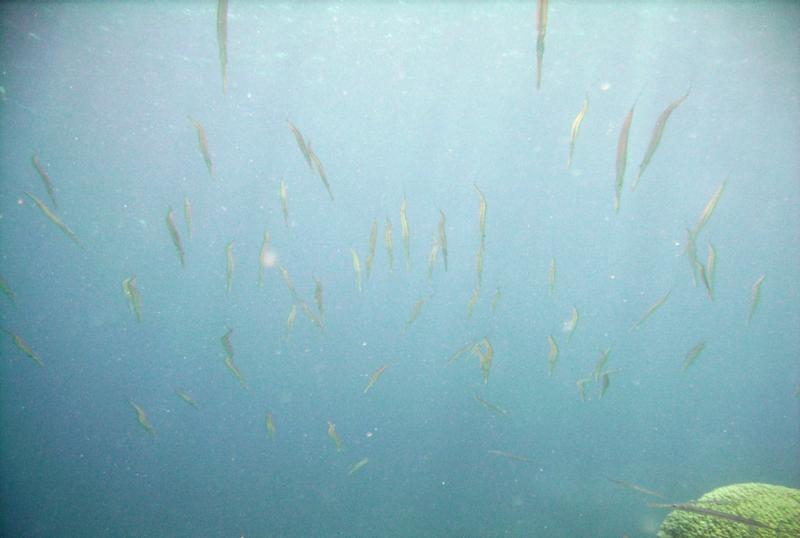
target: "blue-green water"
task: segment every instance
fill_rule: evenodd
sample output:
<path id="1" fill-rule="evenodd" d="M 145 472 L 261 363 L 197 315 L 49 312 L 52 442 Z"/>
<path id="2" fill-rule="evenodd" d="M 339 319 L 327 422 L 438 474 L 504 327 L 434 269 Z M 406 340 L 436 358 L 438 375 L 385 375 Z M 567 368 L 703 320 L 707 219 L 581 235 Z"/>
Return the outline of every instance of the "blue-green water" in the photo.
<path id="1" fill-rule="evenodd" d="M 725 484 L 758 481 L 800 487 L 800 364 L 800 237 L 799 8 L 793 3 L 550 2 L 540 91 L 536 91 L 536 5 L 532 3 L 365 3 L 263 4 L 231 0 L 228 12 L 228 88 L 223 95 L 217 44 L 215 3 L 3 4 L 1 48 L 0 273 L 16 298 L 0 297 L 1 327 L 23 338 L 45 365 L 40 369 L 3 333 L 1 366 L 0 533 L 5 536 L 447 536 L 652 536 L 666 511 L 646 506 L 652 499 L 608 481 L 609 476 L 657 491 L 675 503 Z M 685 250 L 687 236 L 713 192 L 727 179 L 718 207 L 696 240 L 699 261 L 705 264 L 709 242 L 717 251 L 713 302 L 694 275 Z M 273 266 L 258 287 L 259 250 L 266 229 L 278 264 L 287 269 L 300 297 L 316 313 L 314 276 L 322 282 L 325 333 L 312 324 Z M 616 150 L 623 119 L 636 100 L 620 212 L 613 210 Z M 688 90 L 635 192 L 630 190 L 659 114 Z M 478 302 L 468 317 L 480 240 L 475 184 L 488 201 L 483 277 Z M 447 364 L 454 351 L 485 336 L 495 348 L 488 385 L 474 354 Z M 323 163 L 335 201 L 307 165 L 285 120 L 295 123 Z M 575 381 L 591 374 L 601 350 L 610 348 L 610 385 L 601 400 L 599 383 L 590 381 L 582 402 Z M 428 258 L 441 210 L 447 215 L 448 271 L 439 257 L 429 279 Z M 37 209 L 27 191 L 51 206 L 86 247 L 82 251 Z M 120 285 L 133 274 L 142 299 L 142 322 L 137 323 Z M 164 221 L 171 205 L 186 253 L 182 269 Z M 226 367 L 221 339 L 228 328 L 245 389 Z M 216 177 L 207 172 L 191 119 L 204 125 Z M 570 170 L 566 165 L 572 122 L 589 96 Z M 410 230 L 410 270 L 406 270 L 399 210 L 405 196 Z M 30 160 L 35 151 L 55 186 L 56 210 Z M 365 275 L 370 229 L 377 218 L 378 240 L 371 276 Z M 670 289 L 669 300 L 635 332 L 630 326 Z M 391 272 L 383 237 L 386 218 L 393 224 L 394 268 Z M 759 303 L 750 324 L 751 285 L 765 274 Z M 226 245 L 234 240 L 232 288 L 226 293 Z M 562 329 L 575 305 L 581 317 L 569 343 Z M 560 347 L 557 365 L 548 377 L 548 334 Z M 189 238 L 181 209 L 186 197 L 193 205 L 193 236 Z M 685 355 L 699 341 L 706 347 L 694 364 L 682 372 Z M 139 426 L 130 399 L 144 409 L 156 435 Z M 288 187 L 289 224 L 284 224 L 279 195 L 280 180 Z M 357 289 L 350 249 L 361 257 L 363 291 Z M 366 395 L 368 376 L 384 364 L 391 364 Z M 326 431 L 333 422 L 345 448 L 339 453 Z M 495 415 L 475 399 L 476 395 L 509 412 Z M 178 388 L 193 395 L 198 411 L 175 395 Z M 523 456 L 526 463 L 492 455 L 493 449 Z M 297 321 L 287 339 L 287 317 L 298 304 Z M 557 264 L 554 292 L 548 290 L 550 260 Z M 270 411 L 277 431 L 271 440 L 264 422 Z M 407 326 L 415 303 L 427 299 L 416 320 Z M 370 462 L 351 476 L 347 472 L 364 457 Z"/>

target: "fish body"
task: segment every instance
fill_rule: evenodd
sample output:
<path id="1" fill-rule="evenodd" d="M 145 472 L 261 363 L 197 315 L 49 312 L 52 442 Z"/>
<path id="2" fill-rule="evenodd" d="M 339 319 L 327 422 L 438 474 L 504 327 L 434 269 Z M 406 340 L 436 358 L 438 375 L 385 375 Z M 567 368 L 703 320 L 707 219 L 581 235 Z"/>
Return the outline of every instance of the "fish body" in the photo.
<path id="1" fill-rule="evenodd" d="M 369 462 L 368 458 L 364 458 L 352 466 L 347 475 L 351 475 L 358 471 L 362 468 Z"/>
<path id="2" fill-rule="evenodd" d="M 478 304 L 478 299 L 480 296 L 480 284 L 472 290 L 472 295 L 469 296 L 469 301 L 467 304 L 467 318 L 472 318 L 472 313 L 475 309 L 475 305 Z"/>
<path id="3" fill-rule="evenodd" d="M 378 228 L 377 219 L 374 219 L 371 228 L 369 240 L 369 244 L 368 251 L 367 255 L 365 259 L 366 273 L 368 280 L 371 274 L 372 267 L 376 253 L 377 239 Z"/>
<path id="4" fill-rule="evenodd" d="M 488 384 L 489 377 L 494 355 L 493 347 L 487 336 L 473 348 L 473 353 L 477 355 L 480 362 L 484 384 Z"/>
<path id="5" fill-rule="evenodd" d="M 198 144 L 209 174 L 213 180 L 214 177 L 214 168 L 209 149 L 206 133 L 202 124 L 198 121 L 190 119 L 196 131 L 198 139 Z"/>
<path id="6" fill-rule="evenodd" d="M 601 372 L 608 360 L 610 355 L 611 348 L 607 348 L 607 350 L 601 351 L 600 356 L 596 362 L 595 367 L 593 371 L 592 377 L 596 382 L 600 380 Z"/>
<path id="7" fill-rule="evenodd" d="M 368 383 L 364 389 L 363 393 L 367 393 L 378 380 L 384 372 L 390 365 L 389 364 L 385 364 L 373 372 L 370 377 Z"/>
<path id="8" fill-rule="evenodd" d="M 299 130 L 291 121 L 287 120 L 287 123 L 295 139 L 296 143 L 302 154 L 309 168 L 313 170 L 314 168 L 309 151 L 309 149 L 302 134 Z"/>
<path id="9" fill-rule="evenodd" d="M 545 46 L 545 39 L 547 23 L 547 10 L 548 0 L 537 0 L 537 33 L 536 54 L 537 58 L 536 71 L 536 85 L 537 91 L 540 89 L 541 81 L 543 58 Z"/>
<path id="10" fill-rule="evenodd" d="M 14 343 L 17 348 L 36 363 L 39 367 L 43 367 L 44 365 L 43 361 L 39 358 L 28 344 L 18 335 L 6 329 L 2 330 L 11 336 Z"/>
<path id="11" fill-rule="evenodd" d="M 271 440 L 275 438 L 276 430 L 273 420 L 272 412 L 270 410 L 266 416 L 266 420 L 265 422 L 268 435 Z"/>
<path id="12" fill-rule="evenodd" d="M 286 268 L 282 266 L 278 266 L 283 280 L 285 284 L 292 295 L 292 296 L 295 301 L 299 301 L 301 300 L 295 288 Z"/>
<path id="13" fill-rule="evenodd" d="M 509 412 L 493 403 L 486 400 L 480 397 L 479 395 L 475 394 L 474 399 L 488 410 L 497 415 L 507 415 Z"/>
<path id="14" fill-rule="evenodd" d="M 226 292 L 229 293 L 231 288 L 232 282 L 232 278 L 235 267 L 235 260 L 233 252 L 235 241 L 232 240 L 227 244 L 225 249 L 226 257 Z"/>
<path id="15" fill-rule="evenodd" d="M 284 221 L 287 226 L 289 225 L 288 216 L 288 190 L 287 186 L 283 180 L 280 181 L 279 192 L 280 200 L 282 211 Z"/>
<path id="16" fill-rule="evenodd" d="M 406 331 L 410 325 L 418 318 L 421 312 L 423 307 L 427 301 L 427 298 L 421 298 L 416 302 L 412 308 L 412 311 L 405 325 Z"/>
<path id="17" fill-rule="evenodd" d="M 564 322 L 563 326 L 563 330 L 567 333 L 567 344 L 571 341 L 572 336 L 578 324 L 579 314 L 577 308 L 573 305 L 570 319 Z"/>
<path id="18" fill-rule="evenodd" d="M 641 177 L 653 156 L 661 140 L 667 122 L 671 114 L 685 101 L 689 94 L 689 90 L 681 98 L 669 104 L 665 110 L 660 115 L 657 120 L 648 146 L 644 157 L 639 166 L 639 170 L 636 178 L 631 186 L 631 191 L 635 190 Z"/>
<path id="19" fill-rule="evenodd" d="M 671 293 L 671 288 L 668 292 L 652 305 L 648 309 L 631 327 L 630 331 L 638 330 L 643 323 L 659 309 L 665 304 Z"/>
<path id="20" fill-rule="evenodd" d="M 444 212 L 441 210 L 439 210 L 440 214 L 440 218 L 438 228 L 438 242 L 442 253 L 445 269 L 446 272 L 448 269 L 448 251 L 446 231 L 446 218 Z"/>
<path id="21" fill-rule="evenodd" d="M 361 265 L 358 255 L 354 249 L 351 249 L 352 264 L 354 269 L 357 287 L 359 294 L 362 290 Z"/>
<path id="22" fill-rule="evenodd" d="M 180 261 L 182 267 L 185 267 L 184 251 L 180 237 L 174 221 L 174 213 L 172 208 L 170 205 L 166 218 L 166 224 L 175 249 Z"/>
<path id="23" fill-rule="evenodd" d="M 309 155 L 314 169 L 317 173 L 321 180 L 332 202 L 334 199 L 328 179 L 323 166 L 317 155 L 309 145 L 308 148 Z"/>
<path id="24" fill-rule="evenodd" d="M 228 7 L 228 0 L 218 0 L 217 17 L 217 35 L 219 58 L 222 80 L 223 95 L 226 91 L 227 87 L 227 29 Z"/>
<path id="25" fill-rule="evenodd" d="M 388 216 L 386 218 L 384 232 L 384 245 L 387 252 L 389 267 L 390 272 L 393 272 L 394 259 L 393 250 L 393 230 L 391 221 Z"/>
<path id="26" fill-rule="evenodd" d="M 691 366 L 704 350 L 705 342 L 700 342 L 697 344 L 688 351 L 683 362 L 682 369 L 685 371 Z"/>
<path id="27" fill-rule="evenodd" d="M 702 507 L 691 503 L 676 503 L 662 504 L 650 503 L 648 506 L 660 508 L 669 508 L 673 510 L 684 511 L 730 521 L 757 528 L 763 528 L 778 533 L 779 529 L 772 528 L 768 525 L 753 519 L 726 512 L 716 510 Z"/>
<path id="28" fill-rule="evenodd" d="M 547 339 L 549 344 L 548 363 L 548 376 L 552 375 L 557 363 L 559 352 L 558 346 L 556 342 L 552 336 L 548 335 Z"/>
<path id="29" fill-rule="evenodd" d="M 297 312 L 297 308 L 296 304 L 293 304 L 287 317 L 286 329 L 284 338 L 288 339 L 293 329 L 296 320 Z"/>
<path id="30" fill-rule="evenodd" d="M 328 421 L 328 427 L 327 432 L 329 437 L 335 445 L 337 453 L 343 451 L 343 444 L 336 430 L 335 426 L 332 422 Z"/>
<path id="31" fill-rule="evenodd" d="M 41 178 L 49 197 L 53 204 L 54 208 L 58 209 L 58 205 L 56 201 L 53 186 L 48 174 L 44 168 L 39 161 L 38 157 L 36 153 L 34 153 L 31 158 L 32 164 Z"/>
<path id="32" fill-rule="evenodd" d="M 556 258 L 552 257 L 550 262 L 548 274 L 548 285 L 549 295 L 552 296 L 555 290 L 557 271 Z"/>
<path id="33" fill-rule="evenodd" d="M 193 234 L 192 217 L 192 206 L 190 201 L 188 197 L 185 197 L 183 206 L 184 212 L 184 218 L 187 231 L 187 235 L 190 240 Z"/>
<path id="34" fill-rule="evenodd" d="M 245 379 L 238 367 L 234 364 L 232 355 L 227 355 L 224 362 L 229 371 L 235 376 L 242 386 L 248 386 Z"/>
<path id="35" fill-rule="evenodd" d="M 585 401 L 585 384 L 589 382 L 593 379 L 590 377 L 582 378 L 576 380 L 576 385 L 578 389 L 581 401 Z"/>
<path id="36" fill-rule="evenodd" d="M 476 284 L 476 290 L 477 292 L 482 285 L 482 277 L 484 265 L 484 254 L 485 252 L 484 247 L 482 242 L 476 254 L 476 275 L 477 279 Z"/>
<path id="37" fill-rule="evenodd" d="M 141 295 L 136 285 L 136 277 L 132 276 L 124 280 L 122 284 L 124 294 L 128 300 L 131 311 L 135 314 L 137 322 L 141 322 Z"/>
<path id="38" fill-rule="evenodd" d="M 629 135 L 636 102 L 634 102 L 623 122 L 618 141 L 616 157 L 616 168 L 615 191 L 614 210 L 616 214 L 619 210 L 627 159 L 627 155 Z"/>
<path id="39" fill-rule="evenodd" d="M 194 408 L 194 409 L 199 410 L 199 409 L 194 399 L 186 392 L 177 388 L 175 391 L 178 396 L 185 402 Z"/>
<path id="40" fill-rule="evenodd" d="M 5 279 L 0 276 L 0 291 L 10 300 L 12 304 L 16 305 L 16 295 L 5 280 Z"/>
<path id="41" fill-rule="evenodd" d="M 234 351 L 231 340 L 231 336 L 234 329 L 228 327 L 226 332 L 221 338 L 221 342 L 226 355 L 226 356 L 234 356 Z"/>
<path id="42" fill-rule="evenodd" d="M 643 494 L 660 498 L 664 499 L 664 496 L 659 493 L 652 490 L 647 489 L 632 483 L 608 477 L 607 479 L 611 482 L 620 486 Z"/>
<path id="43" fill-rule="evenodd" d="M 709 295 L 713 301 L 714 283 L 716 270 L 716 266 L 717 254 L 713 244 L 709 243 L 708 248 L 707 260 L 706 265 L 706 276 L 708 284 L 709 290 Z"/>
<path id="44" fill-rule="evenodd" d="M 404 247 L 406 266 L 406 271 L 410 270 L 410 234 L 407 216 L 407 203 L 404 195 L 401 203 L 400 210 L 400 217 L 401 231 Z"/>
<path id="45" fill-rule="evenodd" d="M 263 275 L 264 271 L 269 265 L 269 258 L 270 236 L 269 232 L 265 230 L 263 235 L 261 248 L 259 254 L 258 282 L 258 286 L 262 288 L 263 282 Z"/>
<path id="46" fill-rule="evenodd" d="M 600 399 L 602 399 L 610 385 L 610 379 L 609 372 L 603 372 L 600 377 L 601 377 L 600 381 L 601 385 L 599 396 Z"/>
<path id="47" fill-rule="evenodd" d="M 707 203 L 699 217 L 697 223 L 692 231 L 692 235 L 695 239 L 706 224 L 714 212 L 717 205 L 725 188 L 727 181 L 727 179 L 720 184 Z"/>
<path id="48" fill-rule="evenodd" d="M 149 421 L 143 408 L 131 400 L 130 402 L 131 406 L 135 409 L 137 415 L 137 419 L 139 423 L 149 434 L 154 436 L 156 434 L 155 430 Z"/>
<path id="49" fill-rule="evenodd" d="M 318 278 L 314 277 L 315 285 L 315 290 L 314 295 L 315 301 L 320 317 L 320 319 L 324 319 L 323 289 L 321 281 Z"/>
<path id="50" fill-rule="evenodd" d="M 750 307 L 747 319 L 749 323 L 752 319 L 760 301 L 761 295 L 761 287 L 765 278 L 765 275 L 760 275 L 751 287 L 751 298 Z"/>
<path id="51" fill-rule="evenodd" d="M 434 234 L 432 241 L 431 249 L 429 254 L 428 261 L 428 278 L 431 279 L 437 257 L 440 250 L 440 242 L 437 236 Z"/>
<path id="52" fill-rule="evenodd" d="M 321 320 L 310 308 L 306 302 L 301 302 L 301 307 L 304 313 L 315 326 L 323 333 L 325 332 L 324 326 Z"/>
<path id="53" fill-rule="evenodd" d="M 75 243 L 82 249 L 85 248 L 74 232 L 39 198 L 28 192 L 26 193 L 34 202 L 43 214 Z"/>
<path id="54" fill-rule="evenodd" d="M 474 186 L 479 196 L 479 224 L 481 247 L 483 247 L 485 242 L 486 228 L 485 229 L 486 224 L 487 204 L 485 197 L 482 191 L 475 184 Z"/>
<path id="55" fill-rule="evenodd" d="M 529 458 L 521 456 L 507 452 L 498 450 L 488 450 L 488 453 L 492 455 L 505 458 L 510 460 L 515 461 L 526 463 L 531 463 L 531 460 Z"/>
<path id="56" fill-rule="evenodd" d="M 584 100 L 583 106 L 573 121 L 571 128 L 569 151 L 567 163 L 567 168 L 570 168 L 573 156 L 574 149 L 581 125 L 589 106 L 588 94 Z"/>

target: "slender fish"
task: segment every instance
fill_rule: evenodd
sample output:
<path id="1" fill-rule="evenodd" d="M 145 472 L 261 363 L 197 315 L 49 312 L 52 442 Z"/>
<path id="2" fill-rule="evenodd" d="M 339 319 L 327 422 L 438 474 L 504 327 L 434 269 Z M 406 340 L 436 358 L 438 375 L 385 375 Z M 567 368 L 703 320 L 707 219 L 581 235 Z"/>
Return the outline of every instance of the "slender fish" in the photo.
<path id="1" fill-rule="evenodd" d="M 355 250 L 351 248 L 352 264 L 354 269 L 357 288 L 360 294 L 362 290 L 361 263 L 360 262 L 359 257 Z"/>
<path id="2" fill-rule="evenodd" d="M 693 238 L 696 238 L 713 213 L 717 205 L 726 185 L 727 180 L 726 178 L 719 186 L 707 203 L 702 212 L 695 227 L 692 231 Z"/>
<path id="3" fill-rule="evenodd" d="M 479 395 L 475 394 L 474 399 L 488 410 L 497 415 L 507 415 L 509 412 L 493 403 L 486 400 L 480 397 Z"/>
<path id="4" fill-rule="evenodd" d="M 368 252 L 365 261 L 367 280 L 370 277 L 373 263 L 376 252 L 377 238 L 378 228 L 377 219 L 373 219 L 370 233 L 369 242 Z"/>
<path id="5" fill-rule="evenodd" d="M 18 335 L 12 332 L 7 329 L 3 328 L 2 330 L 12 337 L 14 343 L 16 347 L 32 360 L 40 367 L 44 366 L 43 362 L 27 343 Z"/>
<path id="6" fill-rule="evenodd" d="M 757 307 L 760 301 L 761 293 L 761 287 L 765 278 L 765 275 L 760 275 L 751 287 L 751 300 L 749 312 L 748 317 L 748 323 L 750 322 L 754 315 Z"/>
<path id="7" fill-rule="evenodd" d="M 407 204 L 405 196 L 404 196 L 401 203 L 400 210 L 400 217 L 401 231 L 403 240 L 406 266 L 406 271 L 410 270 L 410 237 L 409 226 L 407 218 Z"/>
<path id="8" fill-rule="evenodd" d="M 636 189 L 639 181 L 657 148 L 661 140 L 667 121 L 674 110 L 678 108 L 688 96 L 690 90 L 688 90 L 682 97 L 671 103 L 667 107 L 658 118 L 652 133 L 650 141 L 644 157 L 639 166 L 639 170 L 636 178 L 630 187 L 632 191 Z"/>
<path id="9" fill-rule="evenodd" d="M 137 415 L 137 419 L 139 423 L 149 434 L 154 436 L 156 434 L 155 430 L 149 421 L 142 407 L 136 404 L 134 401 L 130 400 L 130 404 L 135 410 Z"/>
<path id="10" fill-rule="evenodd" d="M 10 287 L 2 276 L 0 276 L 0 290 L 12 303 L 12 304 L 16 305 L 16 295 Z"/>
<path id="11" fill-rule="evenodd" d="M 363 467 L 370 461 L 366 457 L 361 460 L 352 466 L 347 475 L 351 475 L 358 471 Z"/>
<path id="12" fill-rule="evenodd" d="M 545 46 L 545 38 L 547 22 L 547 0 L 537 0 L 537 35 L 536 54 L 537 58 L 536 75 L 536 87 L 538 91 L 540 89 L 543 58 Z"/>
<path id="13" fill-rule="evenodd" d="M 219 53 L 219 60 L 221 72 L 223 95 L 226 91 L 227 87 L 227 22 L 228 0 L 219 0 L 217 12 L 217 37 Z"/>
<path id="14" fill-rule="evenodd" d="M 297 145 L 304 157 L 310 169 L 314 170 L 314 165 L 312 162 L 308 147 L 303 136 L 299 130 L 292 122 L 287 119 L 287 123 L 295 139 Z"/>
<path id="15" fill-rule="evenodd" d="M 265 230 L 263 235 L 262 244 L 260 250 L 259 257 L 258 280 L 258 286 L 262 288 L 263 282 L 263 277 L 264 269 L 270 266 L 271 258 L 269 249 L 270 245 L 270 236 L 269 232 Z"/>
<path id="16" fill-rule="evenodd" d="M 616 158 L 615 202 L 614 207 L 615 212 L 619 212 L 620 202 L 627 159 L 628 139 L 635 107 L 638 100 L 638 96 L 625 118 L 619 135 Z"/>
<path id="17" fill-rule="evenodd" d="M 172 240 L 175 249 L 180 261 L 182 267 L 185 267 L 184 252 L 179 234 L 174 221 L 174 213 L 172 208 L 170 205 L 166 218 L 166 224 Z"/>
<path id="18" fill-rule="evenodd" d="M 44 202 L 29 192 L 25 193 L 31 198 L 42 213 L 77 245 L 82 249 L 84 249 L 83 245 L 79 240 L 74 232 L 49 208 L 44 203 Z"/>
<path id="19" fill-rule="evenodd" d="M 530 463 L 532 462 L 529 458 L 522 456 L 503 451 L 497 450 L 488 450 L 488 454 L 492 455 L 505 458 L 514 461 L 522 462 L 526 463 Z"/>
<path id="20" fill-rule="evenodd" d="M 206 133 L 202 124 L 198 121 L 189 118 L 193 125 L 196 131 L 198 139 L 198 144 L 209 174 L 212 179 L 214 178 L 214 166 L 210 155 Z"/>
<path id="21" fill-rule="evenodd" d="M 233 253 L 233 249 L 235 244 L 235 240 L 232 240 L 227 244 L 225 249 L 226 257 L 226 292 L 230 293 L 231 286 L 232 282 L 232 277 L 235 266 L 235 261 Z"/>
<path id="22" fill-rule="evenodd" d="M 199 410 L 199 409 L 194 399 L 186 392 L 180 389 L 175 389 L 176 394 L 185 402 L 193 407 L 195 410 Z"/>
<path id="23" fill-rule="evenodd" d="M 753 519 L 726 512 L 705 508 L 689 503 L 673 503 L 663 504 L 649 503 L 648 506 L 659 508 L 669 508 L 673 510 L 684 511 L 730 521 L 753 527 L 767 529 L 776 532 L 779 530 Z"/>
<path id="24" fill-rule="evenodd" d="M 44 168 L 39 161 L 38 157 L 36 153 L 33 153 L 31 160 L 33 165 L 43 182 L 49 197 L 51 200 L 55 208 L 58 209 L 58 205 L 55 198 L 53 186 L 48 174 Z"/>
<path id="25" fill-rule="evenodd" d="M 343 444 L 336 430 L 335 426 L 332 422 L 328 421 L 328 427 L 327 432 L 329 437 L 334 443 L 336 447 L 336 451 L 339 452 L 343 450 Z"/>
<path id="26" fill-rule="evenodd" d="M 184 218 L 187 230 L 188 238 L 191 239 L 193 234 L 192 217 L 192 206 L 190 201 L 188 197 L 185 197 L 184 202 Z"/>
<path id="27" fill-rule="evenodd" d="M 438 241 L 442 252 L 445 269 L 446 272 L 448 269 L 448 253 L 446 231 L 446 219 L 445 215 L 441 209 L 439 210 L 440 216 L 438 227 Z"/>
<path id="28" fill-rule="evenodd" d="M 643 494 L 660 498 L 664 499 L 664 496 L 657 492 L 642 487 L 635 484 L 612 478 L 608 477 L 607 479 L 611 482 L 620 486 Z"/>
<path id="29" fill-rule="evenodd" d="M 576 307 L 573 305 L 570 319 L 565 321 L 563 324 L 563 331 L 567 333 L 567 343 L 569 343 L 576 328 L 578 323 L 579 315 Z"/>
<path id="30" fill-rule="evenodd" d="M 390 272 L 393 272 L 394 259 L 393 252 L 393 230 L 391 221 L 387 215 L 385 223 L 384 236 L 384 244 L 387 252 L 389 267 Z"/>
<path id="31" fill-rule="evenodd" d="M 554 340 L 552 336 L 548 335 L 547 339 L 549 344 L 548 363 L 548 376 L 551 376 L 557 363 L 559 351 L 556 341 Z"/>
<path id="32" fill-rule="evenodd" d="M 586 95 L 582 108 L 572 123 L 567 167 L 569 169 L 571 165 L 575 145 L 579 132 L 580 126 L 588 109 L 589 103 L 588 95 Z"/>
<path id="33" fill-rule="evenodd" d="M 370 377 L 368 383 L 364 389 L 363 393 L 367 393 L 378 380 L 384 372 L 390 365 L 389 364 L 385 364 L 373 372 Z"/>
<path id="34" fill-rule="evenodd" d="M 671 288 L 668 292 L 652 305 L 648 309 L 635 323 L 631 326 L 630 331 L 634 331 L 639 329 L 642 324 L 653 314 L 661 307 L 662 307 L 669 297 L 671 293 Z"/>
<path id="35" fill-rule="evenodd" d="M 279 189 L 280 199 L 284 221 L 287 226 L 289 225 L 288 218 L 288 189 L 284 181 L 281 179 Z"/>
<path id="36" fill-rule="evenodd" d="M 687 370 L 691 366 L 704 350 L 705 342 L 699 342 L 693 347 L 688 351 L 683 362 L 682 370 Z"/>
<path id="37" fill-rule="evenodd" d="M 311 160 L 313 169 L 317 172 L 325 187 L 328 193 L 331 200 L 333 201 L 334 199 L 325 171 L 321 162 L 309 144 L 307 148 L 310 160 Z"/>

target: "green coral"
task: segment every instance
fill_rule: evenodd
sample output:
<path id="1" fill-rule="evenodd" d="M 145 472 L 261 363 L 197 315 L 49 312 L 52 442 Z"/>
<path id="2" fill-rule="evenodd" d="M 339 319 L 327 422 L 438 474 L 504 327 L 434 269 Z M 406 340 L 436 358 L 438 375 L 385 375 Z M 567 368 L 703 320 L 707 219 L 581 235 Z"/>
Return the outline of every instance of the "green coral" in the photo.
<path id="1" fill-rule="evenodd" d="M 753 538 L 800 537 L 800 490 L 776 485 L 753 483 L 742 483 L 718 488 L 704 495 L 692 504 L 697 507 L 736 515 L 767 525 L 773 530 L 761 528 L 713 516 L 680 510 L 674 510 L 663 521 L 657 534 L 657 538 Z"/>

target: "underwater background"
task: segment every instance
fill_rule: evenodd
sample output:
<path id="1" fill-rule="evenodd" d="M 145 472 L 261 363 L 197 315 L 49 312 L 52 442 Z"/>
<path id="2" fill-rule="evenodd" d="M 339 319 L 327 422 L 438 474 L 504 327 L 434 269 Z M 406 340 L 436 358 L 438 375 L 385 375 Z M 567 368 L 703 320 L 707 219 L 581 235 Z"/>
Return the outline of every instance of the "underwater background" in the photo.
<path id="1" fill-rule="evenodd" d="M 725 484 L 758 481 L 800 488 L 800 179 L 800 6 L 793 2 L 549 2 L 544 29 L 535 2 L 412 2 L 266 3 L 231 0 L 220 35 L 217 2 L 3 3 L 0 7 L 0 270 L 4 292 L 0 299 L 0 533 L 4 536 L 371 536 L 476 537 L 653 536 L 667 511 L 648 502 L 684 502 Z M 634 104 L 619 211 L 614 208 L 619 136 Z M 662 111 L 689 93 L 673 111 L 635 192 L 631 190 Z M 166 219 L 169 209 L 186 259 L 182 268 Z M 586 108 L 567 168 L 571 128 L 586 99 Z M 400 209 L 405 199 L 410 255 L 405 254 Z M 378 234 L 369 276 L 366 268 L 373 222 Z M 699 276 L 711 244 L 717 270 Z M 536 80 L 537 36 L 543 36 L 540 89 Z M 480 190 L 486 198 L 485 239 L 479 225 Z M 610 478 L 660 493 L 663 500 L 612 482 Z M 722 193 L 703 226 L 701 215 L 715 192 Z M 51 222 L 34 198 L 45 204 L 64 229 Z M 384 238 L 391 221 L 393 266 Z M 198 130 L 203 129 L 210 167 L 205 164 Z"/>

